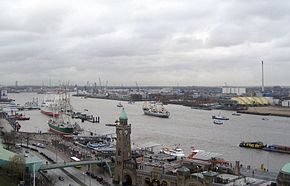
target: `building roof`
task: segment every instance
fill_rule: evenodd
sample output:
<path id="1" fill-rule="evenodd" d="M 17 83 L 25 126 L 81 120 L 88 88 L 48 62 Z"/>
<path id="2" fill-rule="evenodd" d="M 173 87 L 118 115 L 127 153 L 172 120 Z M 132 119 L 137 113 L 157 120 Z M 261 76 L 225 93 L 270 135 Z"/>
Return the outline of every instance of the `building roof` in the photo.
<path id="1" fill-rule="evenodd" d="M 190 172 L 190 171 L 187 167 L 183 166 L 182 167 L 178 169 L 178 171 L 183 172 Z"/>
<path id="2" fill-rule="evenodd" d="M 33 172 L 33 168 L 37 172 L 43 163 L 43 160 L 39 158 L 38 157 L 31 154 L 30 153 L 28 157 L 25 157 L 25 163 L 28 168 L 30 172 Z M 6 165 L 10 160 L 13 156 L 18 155 L 16 153 L 9 151 L 3 148 L 3 145 L 0 140 L 0 166 Z"/>
<path id="3" fill-rule="evenodd" d="M 7 163 L 7 162 L 11 160 L 9 159 L 14 156 L 15 154 L 16 156 L 16 154 L 3 148 L 3 144 L 0 142 L 0 166 Z"/>
<path id="4" fill-rule="evenodd" d="M 25 158 L 26 166 L 27 167 L 28 167 L 29 172 L 33 172 L 33 170 L 38 171 L 42 164 L 43 164 L 44 160 L 41 159 L 34 155 L 29 154 L 29 156 Z"/>
<path id="5" fill-rule="evenodd" d="M 121 113 L 120 114 L 119 119 L 122 120 L 120 119 L 124 120 L 127 120 L 128 118 L 126 113 L 124 109 L 123 109 Z"/>
<path id="6" fill-rule="evenodd" d="M 268 105 L 269 103 L 268 99 L 264 97 L 234 97 L 230 99 L 238 102 L 238 104 L 243 105 Z"/>
<path id="7" fill-rule="evenodd" d="M 285 164 L 282 168 L 281 171 L 285 173 L 290 174 L 290 163 Z"/>

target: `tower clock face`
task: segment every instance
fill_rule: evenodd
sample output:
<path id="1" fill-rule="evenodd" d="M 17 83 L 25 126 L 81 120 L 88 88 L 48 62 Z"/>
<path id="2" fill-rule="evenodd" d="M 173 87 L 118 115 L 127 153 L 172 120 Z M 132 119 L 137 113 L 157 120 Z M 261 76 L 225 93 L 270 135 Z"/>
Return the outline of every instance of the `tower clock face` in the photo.
<path id="1" fill-rule="evenodd" d="M 128 133 L 128 130 L 125 130 L 125 135 L 129 134 Z"/>
<path id="2" fill-rule="evenodd" d="M 119 134 L 122 134 L 122 130 L 119 130 Z"/>

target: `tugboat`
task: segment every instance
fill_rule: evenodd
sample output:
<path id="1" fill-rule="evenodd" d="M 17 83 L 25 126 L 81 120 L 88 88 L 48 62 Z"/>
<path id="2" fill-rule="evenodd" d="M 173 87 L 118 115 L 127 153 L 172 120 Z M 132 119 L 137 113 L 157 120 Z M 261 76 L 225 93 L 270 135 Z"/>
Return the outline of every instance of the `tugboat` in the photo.
<path id="1" fill-rule="evenodd" d="M 239 146 L 240 147 L 250 148 L 257 149 L 263 149 L 266 145 L 259 141 L 255 142 L 244 142 L 244 141 L 240 143 Z"/>
<path id="2" fill-rule="evenodd" d="M 170 114 L 170 112 L 166 110 L 162 103 L 160 102 L 144 102 L 143 107 L 142 109 L 145 115 L 153 116 L 158 117 L 165 118 L 169 118 Z"/>

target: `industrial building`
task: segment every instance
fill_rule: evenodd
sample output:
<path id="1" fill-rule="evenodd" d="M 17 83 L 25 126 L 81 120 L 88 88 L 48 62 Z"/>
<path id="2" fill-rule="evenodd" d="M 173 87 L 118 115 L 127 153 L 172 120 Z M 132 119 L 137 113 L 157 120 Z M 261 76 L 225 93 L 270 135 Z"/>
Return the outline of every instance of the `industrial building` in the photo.
<path id="1" fill-rule="evenodd" d="M 229 87 L 227 86 L 222 88 L 222 93 L 225 94 L 231 94 L 240 95 L 238 96 L 246 94 L 246 88 L 240 87 Z"/>
<path id="2" fill-rule="evenodd" d="M 234 97 L 230 99 L 236 101 L 238 105 L 253 106 L 265 106 L 270 104 L 269 100 L 267 98 L 263 97 Z"/>

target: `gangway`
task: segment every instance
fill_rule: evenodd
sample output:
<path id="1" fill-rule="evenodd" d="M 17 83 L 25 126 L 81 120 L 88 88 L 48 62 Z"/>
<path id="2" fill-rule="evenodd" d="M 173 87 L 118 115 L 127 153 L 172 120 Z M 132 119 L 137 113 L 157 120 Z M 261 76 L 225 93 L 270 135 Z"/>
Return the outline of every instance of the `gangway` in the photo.
<path id="1" fill-rule="evenodd" d="M 108 169 L 110 175 L 112 178 L 112 173 L 111 168 L 109 164 L 110 160 L 89 160 L 91 161 L 86 161 L 70 162 L 59 163 L 51 164 L 43 164 L 40 168 L 39 170 L 46 170 L 57 169 L 69 167 L 73 167 L 77 166 L 86 165 L 94 164 L 101 165 L 105 165 Z"/>

